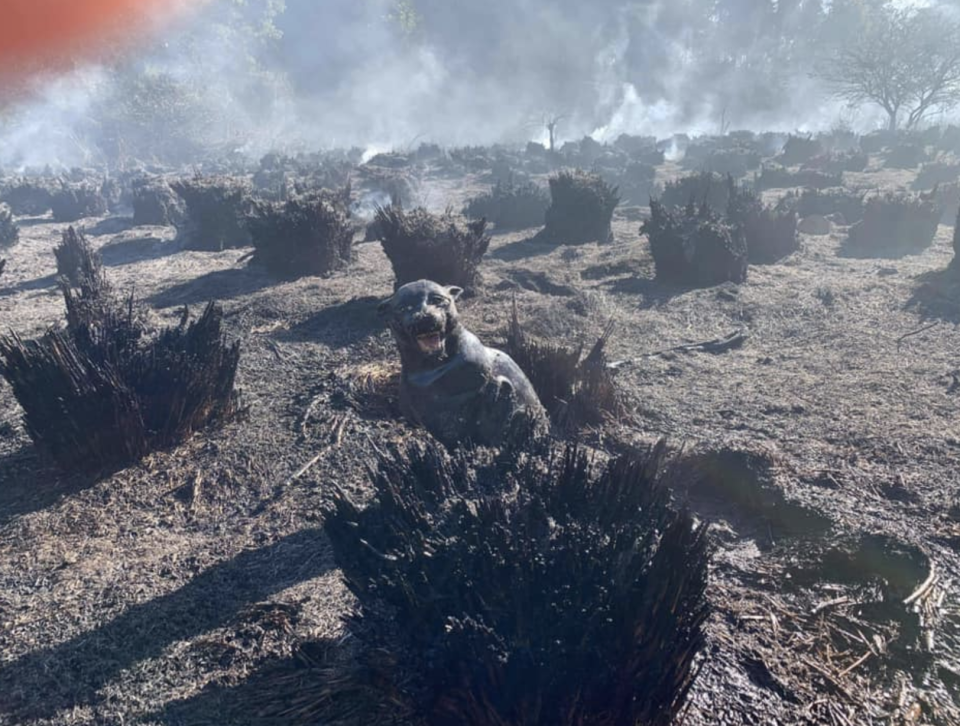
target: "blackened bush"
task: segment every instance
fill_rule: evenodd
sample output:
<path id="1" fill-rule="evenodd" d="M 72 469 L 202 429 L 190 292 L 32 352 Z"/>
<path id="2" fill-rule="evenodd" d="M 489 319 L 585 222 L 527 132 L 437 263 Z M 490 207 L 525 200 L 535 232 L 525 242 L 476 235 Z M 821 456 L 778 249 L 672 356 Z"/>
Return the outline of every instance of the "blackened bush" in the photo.
<path id="1" fill-rule="evenodd" d="M 731 192 L 726 221 L 742 230 L 747 247 L 748 261 L 753 264 L 768 264 L 775 263 L 799 249 L 799 237 L 797 232 L 798 218 L 797 213 L 791 210 L 771 208 L 764 205 L 758 194 L 736 185 L 730 180 Z"/>
<path id="2" fill-rule="evenodd" d="M 746 281 L 748 260 L 746 240 L 742 229 L 729 224 L 706 205 L 698 207 L 691 203 L 686 208 L 669 208 L 654 200 L 651 203 L 651 218 L 642 225 L 641 233 L 648 236 L 658 280 L 670 283 L 697 286 L 709 286 L 728 281 L 740 283 Z"/>
<path id="3" fill-rule="evenodd" d="M 806 187 L 820 189 L 843 186 L 842 173 L 827 173 L 812 169 L 801 169 L 795 172 L 777 165 L 765 165 L 756 181 L 757 190 L 763 190 L 777 188 L 783 188 Z"/>
<path id="4" fill-rule="evenodd" d="M 960 182 L 960 163 L 933 162 L 925 164 L 922 166 L 912 186 L 913 190 L 929 190 L 941 184 L 955 184 Z"/>
<path id="5" fill-rule="evenodd" d="M 778 206 L 782 209 L 794 209 L 801 218 L 815 215 L 826 217 L 837 215 L 841 216 L 845 224 L 853 224 L 863 219 L 864 200 L 866 194 L 850 191 L 841 187 L 820 190 L 814 189 L 804 189 L 799 195 L 793 193 L 784 197 Z"/>
<path id="6" fill-rule="evenodd" d="M 656 182 L 656 168 L 651 165 L 636 161 L 631 161 L 624 169 L 618 181 L 618 189 L 624 200 L 636 204 L 645 205 L 649 203 L 650 197 L 656 195 L 658 188 Z"/>
<path id="7" fill-rule="evenodd" d="M 11 209 L 14 215 L 28 215 L 32 216 L 44 214 L 51 209 L 52 190 L 45 182 L 24 179 L 6 185 L 0 197 L 0 202 L 6 203 Z"/>
<path id="8" fill-rule="evenodd" d="M 694 526 L 689 514 L 672 511 L 667 504 L 670 479 L 677 475 L 665 458 L 663 445 L 601 464 L 583 450 L 540 441 L 485 457 L 479 452 L 446 453 L 438 444 L 395 451 L 383 457 L 372 476 L 375 491 L 372 503 L 363 510 L 339 490 L 324 521 L 338 567 L 357 601 L 347 623 L 364 656 L 368 683 L 433 726 L 613 726 L 617 724 L 665 726 L 674 722 L 696 677 L 695 658 L 704 645 L 703 625 L 709 611 L 705 593 L 709 551 L 703 526 Z"/>
<path id="9" fill-rule="evenodd" d="M 11 208 L 5 204 L 0 204 L 0 248 L 9 247 L 15 244 L 19 241 L 19 235 L 20 231 L 13 218 L 13 214 Z"/>
<path id="10" fill-rule="evenodd" d="M 888 168 L 901 169 L 910 169 L 915 168 L 928 159 L 925 147 L 918 143 L 902 143 L 895 146 L 888 151 L 884 158 L 884 166 Z"/>
<path id="11" fill-rule="evenodd" d="M 177 224 L 178 240 L 183 249 L 221 251 L 227 248 L 249 246 L 252 242 L 244 224 L 252 203 L 250 186 L 243 180 L 226 176 L 199 177 L 174 181 L 170 186 L 183 199 L 186 209 L 186 216 Z"/>
<path id="12" fill-rule="evenodd" d="M 899 194 L 891 193 L 870 198 L 865 204 L 863 220 L 852 226 L 841 250 L 848 256 L 865 257 L 897 256 L 918 253 L 930 246 L 936 234 L 941 219 L 942 211 L 932 196 Z"/>
<path id="13" fill-rule="evenodd" d="M 485 233 L 486 221 L 482 219 L 466 222 L 448 212 L 438 216 L 420 208 L 407 212 L 397 205 L 377 209 L 375 219 L 383 249 L 392 265 L 395 276 L 395 290 L 407 283 L 422 279 L 429 279 L 443 285 L 454 285 L 464 288 L 467 293 L 476 292 L 480 284 L 479 265 L 490 244 L 490 238 Z"/>
<path id="14" fill-rule="evenodd" d="M 104 275 L 99 255 L 91 247 L 83 234 L 71 226 L 63 232 L 60 244 L 54 248 L 54 254 L 56 259 L 58 276 L 65 279 L 72 286 L 80 286 L 84 280 L 100 280 Z"/>
<path id="15" fill-rule="evenodd" d="M 735 148 L 718 150 L 706 157 L 702 164 L 703 170 L 725 176 L 729 175 L 738 178 L 746 176 L 748 172 L 758 169 L 761 165 L 762 157 L 760 152 Z"/>
<path id="16" fill-rule="evenodd" d="M 351 260 L 354 229 L 350 220 L 349 207 L 350 191 L 348 187 L 338 194 L 318 193 L 293 198 L 283 203 L 255 202 L 247 222 L 254 248 L 252 263 L 262 265 L 275 274 L 287 277 L 298 277 L 308 275 L 325 275 L 347 266 Z"/>
<path id="17" fill-rule="evenodd" d="M 102 194 L 100 186 L 87 183 L 72 184 L 62 183 L 60 188 L 54 191 L 51 198 L 51 206 L 53 219 L 58 222 L 72 222 L 88 217 L 102 216 L 108 212 L 107 200 Z"/>
<path id="18" fill-rule="evenodd" d="M 818 139 L 808 137 L 791 135 L 785 143 L 778 161 L 786 166 L 792 166 L 801 164 L 810 160 L 824 152 L 822 145 Z"/>
<path id="19" fill-rule="evenodd" d="M 942 210 L 941 224 L 949 225 L 953 225 L 955 221 L 953 210 L 960 206 L 960 182 L 940 185 L 935 188 L 935 195 L 937 204 Z"/>
<path id="20" fill-rule="evenodd" d="M 29 343 L 15 336 L 0 337 L 0 373 L 10 384 L 23 411 L 26 428 L 37 447 L 50 455 L 63 470 L 99 471 L 137 461 L 151 451 L 180 443 L 199 430 L 231 419 L 239 410 L 238 395 L 233 388 L 239 357 L 239 344 L 227 345 L 222 334 L 222 310 L 211 302 L 199 319 L 191 323 L 185 309 L 179 325 L 154 334 L 145 326 L 146 313 L 131 299 L 118 299 L 103 275 L 98 259 L 94 261 L 92 275 L 81 274 L 76 285 L 61 277 L 61 286 L 67 310 L 67 326 Z"/>
<path id="21" fill-rule="evenodd" d="M 492 223 L 500 230 L 522 229 L 544 225 L 545 214 L 550 202 L 549 197 L 544 190 L 532 182 L 518 183 L 510 176 L 507 180 L 499 180 L 490 192 L 474 198 L 468 202 L 463 211 L 464 216 L 475 219 L 485 219 Z"/>
<path id="22" fill-rule="evenodd" d="M 665 207 L 685 207 L 692 203 L 697 206 L 705 205 L 712 210 L 720 214 L 725 213 L 730 201 L 730 186 L 726 178 L 718 174 L 707 172 L 703 172 L 695 175 L 683 177 L 666 184 L 662 195 L 658 201 Z"/>
<path id="23" fill-rule="evenodd" d="M 139 226 L 170 226 L 183 225 L 186 218 L 186 208 L 182 199 L 170 186 L 166 181 L 160 178 L 142 178 L 134 181 L 132 187 L 133 222 Z"/>
<path id="24" fill-rule="evenodd" d="M 598 426 L 625 413 L 623 398 L 614 380 L 614 372 L 607 364 L 605 349 L 612 330 L 606 330 L 592 347 L 587 356 L 583 357 L 583 346 L 568 348 L 529 337 L 522 329 L 515 305 L 511 323 L 507 331 L 504 351 L 513 358 L 528 377 L 556 429 L 567 435 L 588 426 Z"/>
<path id="25" fill-rule="evenodd" d="M 412 206 L 415 202 L 418 195 L 417 182 L 402 169 L 383 167 L 369 164 L 359 167 L 357 172 L 364 189 L 386 195 L 395 204 L 406 207 Z"/>
<path id="26" fill-rule="evenodd" d="M 863 152 L 869 154 L 876 154 L 882 151 L 886 148 L 892 147 L 897 141 L 897 131 L 881 130 L 874 131 L 861 137 L 860 142 L 860 147 Z"/>
<path id="27" fill-rule="evenodd" d="M 579 170 L 561 171 L 549 180 L 551 203 L 545 214 L 545 228 L 540 235 L 541 239 L 557 244 L 582 244 L 595 241 L 604 243 L 610 241 L 613 235 L 611 226 L 613 213 L 620 200 L 618 189 L 606 183 L 599 175 Z"/>

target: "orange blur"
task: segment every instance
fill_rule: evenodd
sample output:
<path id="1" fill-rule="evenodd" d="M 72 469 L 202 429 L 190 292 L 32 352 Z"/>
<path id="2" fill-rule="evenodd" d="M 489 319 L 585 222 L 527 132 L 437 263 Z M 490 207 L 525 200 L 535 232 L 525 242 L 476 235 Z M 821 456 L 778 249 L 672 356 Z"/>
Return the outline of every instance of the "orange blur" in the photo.
<path id="1" fill-rule="evenodd" d="M 167 14 L 182 3 L 162 0 L 1 0 L 0 5 L 0 81 L 19 81 L 37 71 L 63 69 L 86 60 L 102 60 L 111 56 L 120 48 L 127 47 L 163 13 Z"/>

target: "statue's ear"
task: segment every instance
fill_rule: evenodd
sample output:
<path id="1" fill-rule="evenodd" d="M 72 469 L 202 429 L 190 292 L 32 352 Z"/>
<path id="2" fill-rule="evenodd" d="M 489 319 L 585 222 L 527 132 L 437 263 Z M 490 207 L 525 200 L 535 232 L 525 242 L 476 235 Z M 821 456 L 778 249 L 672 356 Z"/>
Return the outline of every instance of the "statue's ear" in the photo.
<path id="1" fill-rule="evenodd" d="M 377 309 L 378 315 L 382 317 L 386 316 L 393 308 L 393 296 L 383 300 L 378 304 Z"/>
<path id="2" fill-rule="evenodd" d="M 449 296 L 455 301 L 459 299 L 464 292 L 463 288 L 455 286 L 447 286 L 446 290 Z"/>

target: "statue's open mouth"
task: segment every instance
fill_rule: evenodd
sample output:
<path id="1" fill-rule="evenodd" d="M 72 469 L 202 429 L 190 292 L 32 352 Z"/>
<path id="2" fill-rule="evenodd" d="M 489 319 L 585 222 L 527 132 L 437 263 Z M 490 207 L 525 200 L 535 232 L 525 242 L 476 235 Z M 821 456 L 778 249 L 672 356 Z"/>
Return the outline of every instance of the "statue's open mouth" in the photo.
<path id="1" fill-rule="evenodd" d="M 434 355 L 442 351 L 443 347 L 443 337 L 438 330 L 433 332 L 416 336 L 417 343 L 421 351 L 430 355 Z"/>

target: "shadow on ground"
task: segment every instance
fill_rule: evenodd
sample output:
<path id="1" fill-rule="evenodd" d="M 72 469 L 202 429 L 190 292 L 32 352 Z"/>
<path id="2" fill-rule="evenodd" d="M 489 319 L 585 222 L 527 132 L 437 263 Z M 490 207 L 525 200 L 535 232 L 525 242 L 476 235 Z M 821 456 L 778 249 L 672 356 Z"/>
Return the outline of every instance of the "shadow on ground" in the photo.
<path id="1" fill-rule="evenodd" d="M 0 722 L 18 723 L 31 719 L 49 719 L 62 709 L 95 705 L 99 699 L 98 691 L 123 671 L 144 660 L 161 656 L 167 646 L 227 624 L 247 606 L 260 602 L 299 582 L 320 576 L 332 568 L 332 553 L 321 529 L 310 529 L 295 533 L 261 549 L 244 551 L 231 560 L 207 569 L 181 588 L 169 594 L 129 608 L 120 616 L 96 629 L 82 634 L 54 647 L 39 649 L 3 666 L 0 672 Z"/>
<path id="2" fill-rule="evenodd" d="M 279 282 L 264 271 L 255 267 L 237 267 L 208 273 L 186 282 L 175 285 L 149 298 L 148 302 L 154 306 L 161 308 L 206 303 L 212 301 L 236 298 L 259 291 Z"/>
<path id="3" fill-rule="evenodd" d="M 396 723 L 396 709 L 388 709 L 374 693 L 363 688 L 359 683 L 363 676 L 357 666 L 352 648 L 342 640 L 323 639 L 301 644 L 293 657 L 267 662 L 240 684 L 232 686 L 211 685 L 192 698 L 170 704 L 150 718 L 166 725 L 231 723 L 237 726 L 285 726 L 310 723 L 365 725 Z"/>
<path id="4" fill-rule="evenodd" d="M 384 324 L 378 315 L 377 308 L 381 298 L 371 296 L 365 296 L 327 307 L 291 328 L 288 335 L 299 340 L 321 339 L 330 344 L 337 345 L 349 345 L 366 339 L 377 334 L 384 329 Z"/>
<path id="5" fill-rule="evenodd" d="M 0 527 L 19 516 L 43 510 L 51 506 L 64 497 L 95 484 L 96 478 L 88 476 L 65 476 L 58 470 L 40 457 L 35 447 L 29 443 L 18 450 L 0 457 Z"/>
<path id="6" fill-rule="evenodd" d="M 177 253 L 179 249 L 175 243 L 155 236 L 145 236 L 125 239 L 109 243 L 99 250 L 104 265 L 110 267 L 121 266 L 160 258 Z"/>

